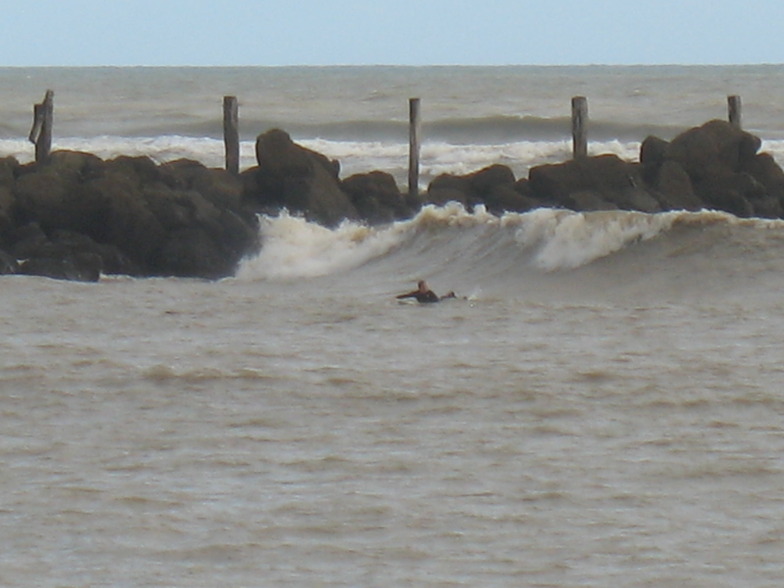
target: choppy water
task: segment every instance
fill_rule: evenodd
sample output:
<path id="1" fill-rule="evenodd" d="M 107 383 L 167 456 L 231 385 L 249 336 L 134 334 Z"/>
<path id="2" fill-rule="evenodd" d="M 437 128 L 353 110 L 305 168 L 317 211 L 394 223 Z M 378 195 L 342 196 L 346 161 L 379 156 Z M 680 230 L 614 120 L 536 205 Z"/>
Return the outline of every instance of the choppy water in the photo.
<path id="1" fill-rule="evenodd" d="M 535 212 L 501 218 L 451 208 L 426 210 L 415 220 L 373 230 L 349 224 L 331 231 L 294 218 L 265 219 L 263 253 L 245 263 L 236 278 L 214 281 L 109 278 L 93 285 L 24 277 L 2 277 L 4 338 L 0 344 L 0 538 L 0 584 L 7 586 L 705 586 L 777 586 L 784 575 L 784 452 L 781 339 L 784 328 L 784 224 L 711 213 L 669 214 Z M 439 293 L 452 289 L 467 298 L 425 306 L 398 304 L 393 298 L 424 276 Z"/>

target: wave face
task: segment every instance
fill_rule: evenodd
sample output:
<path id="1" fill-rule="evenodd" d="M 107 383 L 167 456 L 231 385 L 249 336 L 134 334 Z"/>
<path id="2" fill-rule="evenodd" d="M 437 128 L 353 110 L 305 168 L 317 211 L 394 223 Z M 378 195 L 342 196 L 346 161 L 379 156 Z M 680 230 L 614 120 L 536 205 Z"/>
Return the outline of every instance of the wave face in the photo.
<path id="1" fill-rule="evenodd" d="M 246 281 L 311 280 L 318 277 L 320 287 L 361 288 L 373 295 L 402 289 L 419 279 L 426 278 L 439 293 L 452 290 L 469 297 L 502 297 L 546 301 L 557 299 L 572 302 L 588 298 L 610 301 L 633 297 L 645 303 L 704 300 L 769 298 L 773 301 L 784 286 L 784 221 L 741 219 L 721 212 L 673 212 L 654 215 L 622 211 L 581 213 L 552 209 L 540 209 L 522 214 L 509 213 L 499 218 L 480 210 L 470 214 L 457 204 L 441 208 L 425 207 L 416 218 L 376 229 L 348 222 L 333 230 L 288 215 L 262 218 L 262 250 L 258 256 L 244 261 L 235 279 Z"/>

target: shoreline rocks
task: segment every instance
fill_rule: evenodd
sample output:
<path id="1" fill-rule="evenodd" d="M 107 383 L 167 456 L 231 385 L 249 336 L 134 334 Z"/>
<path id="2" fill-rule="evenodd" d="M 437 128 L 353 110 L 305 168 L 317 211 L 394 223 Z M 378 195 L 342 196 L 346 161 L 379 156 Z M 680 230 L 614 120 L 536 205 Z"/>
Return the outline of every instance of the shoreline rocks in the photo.
<path id="1" fill-rule="evenodd" d="M 412 218 L 423 205 L 458 201 L 470 210 L 481 204 L 491 213 L 522 212 L 541 207 L 560 207 L 577 211 L 632 210 L 653 213 L 670 210 L 718 209 L 743 217 L 784 218 L 784 172 L 769 153 L 759 153 L 761 139 L 718 119 L 682 133 L 669 142 L 650 136 L 641 143 L 639 162 L 627 162 L 614 155 L 599 155 L 532 167 L 527 178 L 516 178 L 508 166 L 496 164 L 465 175 L 442 174 L 434 179 L 423 194 L 413 197 L 403 194 L 390 174 L 377 170 L 340 179 L 340 163 L 296 144 L 286 132 L 276 128 L 259 135 L 256 145 L 257 165 L 237 176 L 185 159 L 158 165 L 147 157 L 120 157 L 105 161 L 89 153 L 55 150 L 46 164 L 20 164 L 12 157 L 0 158 L 0 274 L 42 275 L 62 279 L 95 281 L 103 274 L 125 274 L 133 276 L 169 276 L 214 279 L 231 276 L 242 258 L 260 249 L 258 213 L 273 214 L 285 209 L 331 228 L 346 219 L 377 225 Z"/>
<path id="2" fill-rule="evenodd" d="M 90 281 L 97 280 L 100 274 L 125 274 L 133 276 L 172 276 L 214 279 L 232 275 L 241 258 L 259 247 L 257 217 L 242 205 L 242 183 L 223 170 L 211 170 L 196 162 L 182 160 L 160 165 L 145 157 L 121 157 L 105 161 L 92 154 L 57 150 L 46 164 L 19 165 L 12 157 L 0 161 L 0 190 L 0 248 L 14 260 L 19 260 L 17 273 Z"/>

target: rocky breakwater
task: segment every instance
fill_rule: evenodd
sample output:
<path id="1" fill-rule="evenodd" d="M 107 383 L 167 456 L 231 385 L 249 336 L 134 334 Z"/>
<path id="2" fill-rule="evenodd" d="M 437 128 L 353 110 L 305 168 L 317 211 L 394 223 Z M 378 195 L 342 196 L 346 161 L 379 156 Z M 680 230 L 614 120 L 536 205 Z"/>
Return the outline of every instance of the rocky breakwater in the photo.
<path id="1" fill-rule="evenodd" d="M 431 181 L 426 193 L 411 197 L 401 192 L 392 175 L 378 170 L 341 179 L 339 163 L 295 143 L 286 132 L 275 128 L 258 136 L 256 144 L 257 165 L 236 176 L 185 159 L 160 165 L 144 157 L 120 157 L 105 162 L 92 154 L 62 151 L 53 153 L 49 163 L 21 165 L 12 158 L 0 159 L 0 272 L 33 274 L 68 279 L 95 280 L 102 274 L 215 278 L 232 275 L 242 257 L 259 249 L 257 213 L 274 214 L 284 209 L 330 227 L 347 219 L 376 225 L 410 218 L 425 204 L 462 203 L 469 211 L 480 204 L 492 213 L 523 212 L 540 207 L 560 207 L 577 211 L 632 210 L 654 213 L 669 210 L 719 209 L 743 217 L 784 217 L 784 173 L 769 153 L 759 153 L 761 139 L 721 121 L 712 121 L 684 132 L 670 142 L 651 136 L 642 141 L 639 162 L 628 162 L 609 154 L 532 167 L 527 178 L 516 178 L 509 167 L 495 164 L 467 175 L 442 175 Z"/>
<path id="2" fill-rule="evenodd" d="M 335 226 L 345 219 L 366 222 L 370 224 L 381 224 L 409 218 L 418 211 L 422 203 L 418 198 L 410 199 L 402 194 L 392 175 L 382 171 L 357 174 L 341 180 L 339 162 L 295 143 L 284 130 L 273 129 L 259 136 L 256 142 L 256 156 L 258 165 L 242 172 L 246 205 L 259 213 L 274 213 L 284 208 L 293 213 L 301 214 L 310 220 L 328 226 Z"/>
<path id="3" fill-rule="evenodd" d="M 522 212 L 541 207 L 568 208 L 576 211 L 631 210 L 653 213 L 671 210 L 721 210 L 743 217 L 781 218 L 784 214 L 784 173 L 769 153 L 759 153 L 761 139 L 722 121 L 714 120 L 684 132 L 669 142 L 656 137 L 647 137 L 641 144 L 639 161 L 630 162 L 613 155 L 583 157 L 560 163 L 531 167 L 527 178 L 517 178 L 508 166 L 495 164 L 466 175 L 443 174 L 432 180 L 425 193 L 413 198 L 401 192 L 391 175 L 378 171 L 355 175 L 341 181 L 339 163 L 296 144 L 283 130 L 273 130 L 259 136 L 256 145 L 258 166 L 243 172 L 245 201 L 255 211 L 271 213 L 284 208 L 327 226 L 333 226 L 345 219 L 358 220 L 374 224 L 410 218 L 424 204 L 442 205 L 452 201 L 462 203 L 469 211 L 480 204 L 493 213 Z"/>
<path id="4" fill-rule="evenodd" d="M 101 274 L 122 274 L 136 276 L 181 276 L 213 279 L 231 275 L 242 256 L 258 247 L 258 224 L 256 216 L 243 207 L 242 181 L 224 171 L 208 169 L 198 162 L 182 160 L 160 165 L 145 157 L 120 157 L 107 161 L 87 153 L 56 150 L 46 164 L 19 165 L 13 157 L 0 160 L 0 269 L 4 273 L 18 273 L 86 281 L 97 280 Z"/>
<path id="5" fill-rule="evenodd" d="M 495 165 L 464 176 L 442 175 L 433 180 L 428 188 L 426 201 L 441 204 L 454 199 L 469 208 L 482 204 L 492 212 L 516 211 L 521 212 L 544 206 L 567 208 L 578 211 L 613 210 L 633 210 L 651 213 L 669 210 L 690 210 L 711 209 L 725 211 L 743 217 L 781 218 L 784 214 L 784 172 L 769 153 L 759 153 L 761 139 L 722 121 L 715 120 L 683 132 L 670 142 L 650 136 L 641 143 L 639 162 L 627 162 L 614 155 L 584 157 L 562 163 L 537 166 L 530 169 L 528 178 L 516 179 L 508 166 Z"/>

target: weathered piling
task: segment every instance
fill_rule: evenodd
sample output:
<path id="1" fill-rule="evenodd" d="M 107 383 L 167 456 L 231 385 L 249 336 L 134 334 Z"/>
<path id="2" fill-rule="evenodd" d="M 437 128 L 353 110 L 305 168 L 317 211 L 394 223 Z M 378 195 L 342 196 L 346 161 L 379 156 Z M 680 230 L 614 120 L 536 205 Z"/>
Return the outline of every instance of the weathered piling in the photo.
<path id="1" fill-rule="evenodd" d="M 54 92 L 51 90 L 47 90 L 43 101 L 39 104 L 35 104 L 33 110 L 34 114 L 33 125 L 29 137 L 29 141 L 35 144 L 35 161 L 38 163 L 44 163 L 48 161 L 51 150 L 52 140 L 53 114 L 53 100 Z"/>
<path id="2" fill-rule="evenodd" d="M 416 197 L 419 192 L 419 169 L 420 147 L 421 120 L 420 113 L 420 98 L 410 98 L 409 103 L 409 160 L 408 183 L 408 190 L 409 196 Z"/>
<path id="3" fill-rule="evenodd" d="M 223 107 L 223 120 L 226 170 L 235 175 L 239 174 L 240 147 L 238 125 L 238 104 L 236 96 L 224 96 Z"/>
<path id="4" fill-rule="evenodd" d="M 586 96 L 577 96 L 572 98 L 572 127 L 573 149 L 573 158 L 587 157 L 587 131 L 588 109 Z"/>
<path id="5" fill-rule="evenodd" d="M 728 105 L 728 120 L 735 128 L 741 129 L 742 125 L 741 118 L 741 97 L 738 95 L 731 95 L 727 97 Z"/>

